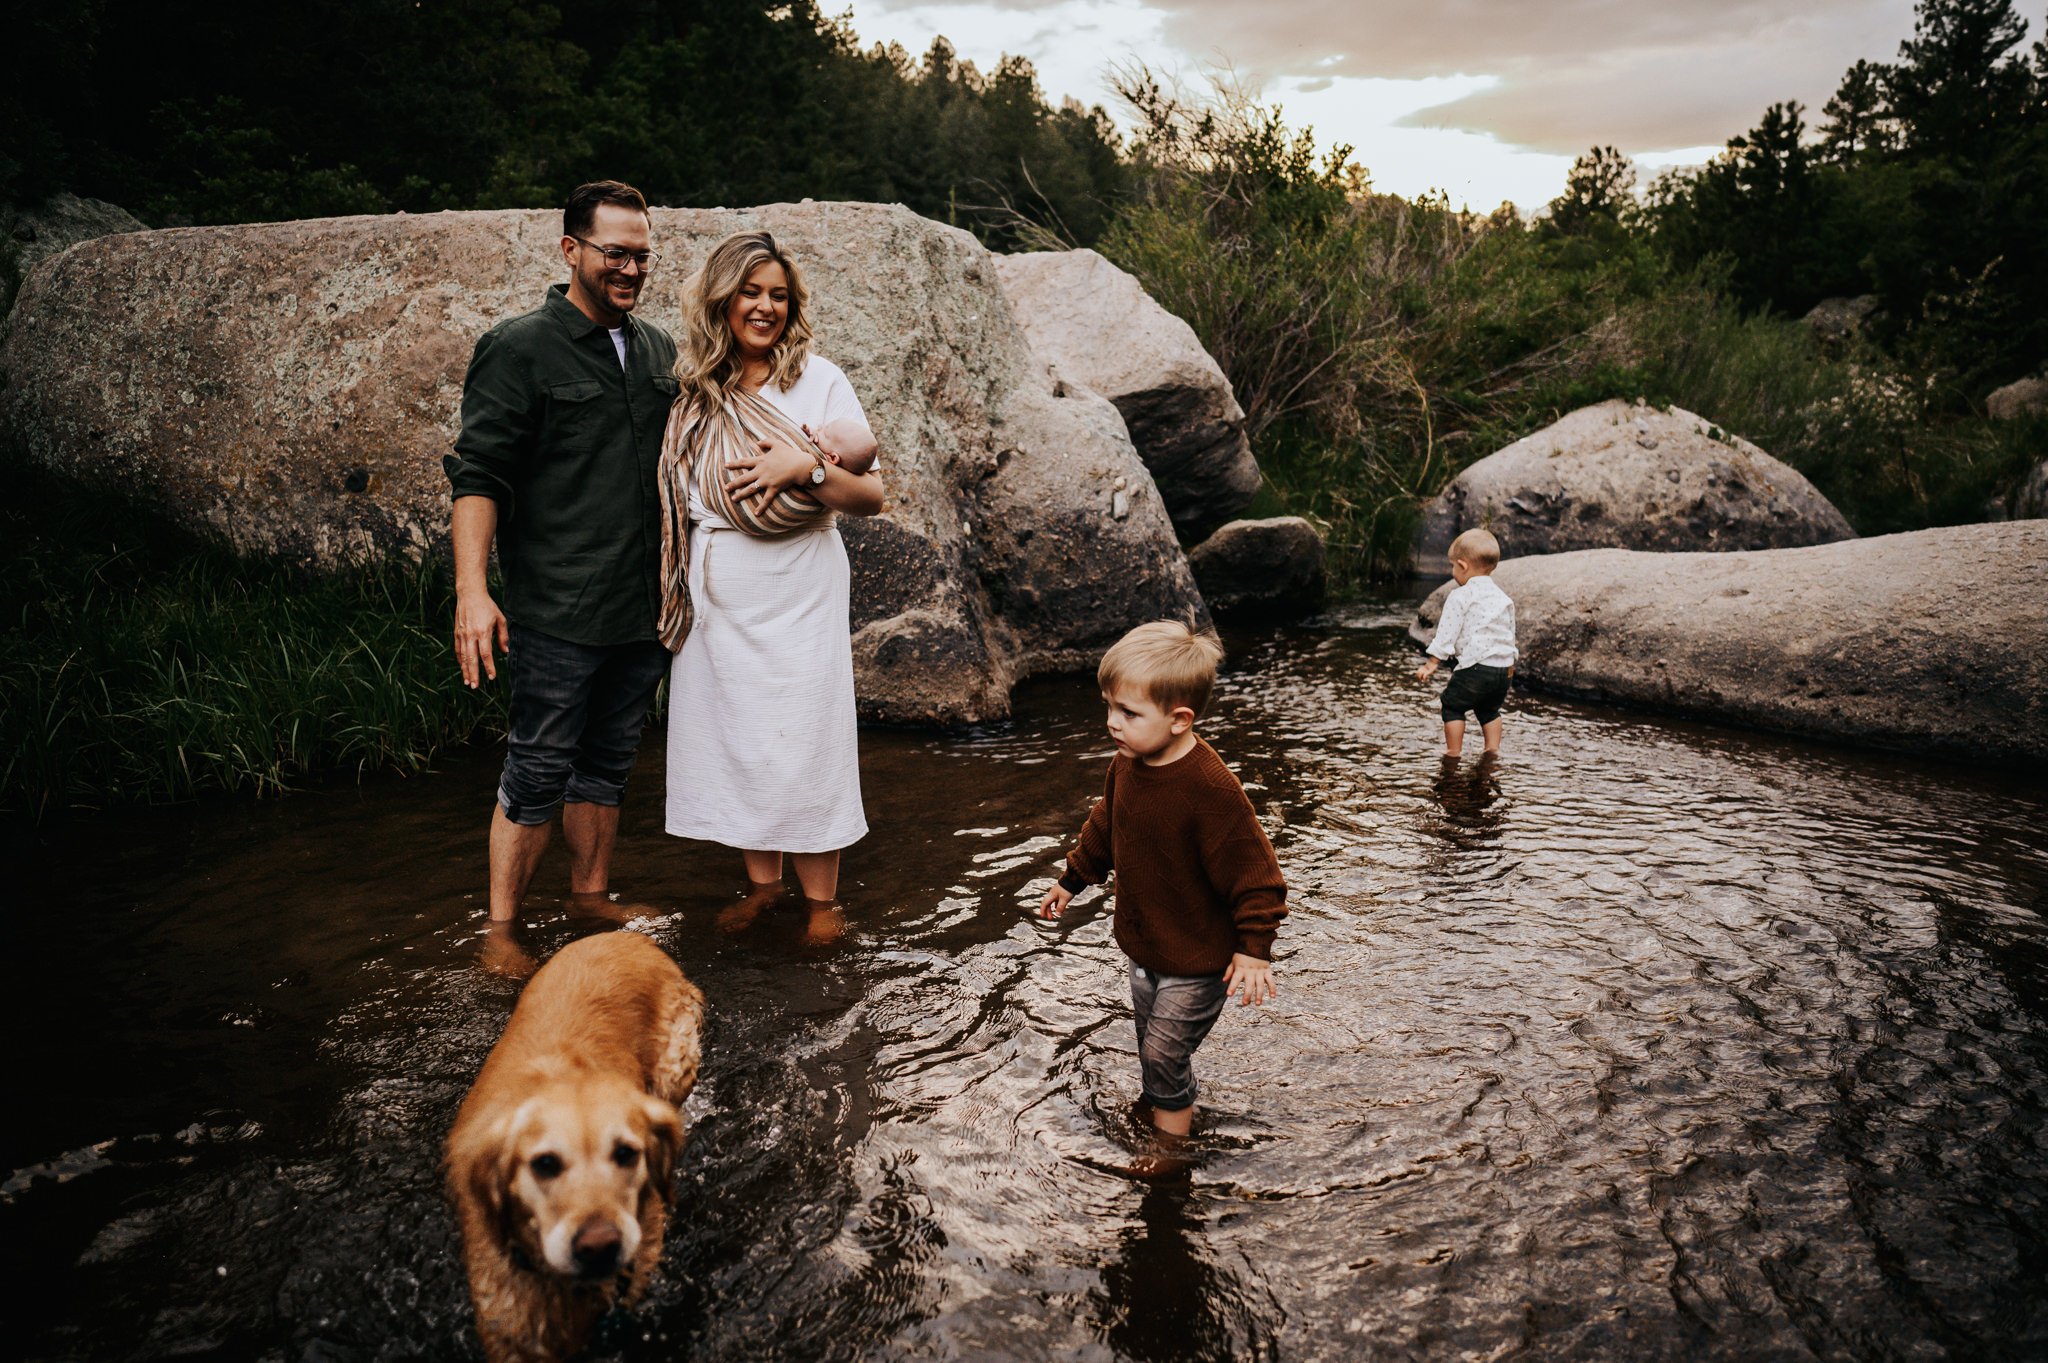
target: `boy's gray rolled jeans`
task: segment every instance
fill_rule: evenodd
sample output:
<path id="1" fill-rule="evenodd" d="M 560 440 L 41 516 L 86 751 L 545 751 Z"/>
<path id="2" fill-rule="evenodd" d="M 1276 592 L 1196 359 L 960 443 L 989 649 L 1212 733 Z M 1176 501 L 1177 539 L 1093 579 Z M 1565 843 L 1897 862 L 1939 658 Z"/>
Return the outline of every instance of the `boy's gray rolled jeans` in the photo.
<path id="1" fill-rule="evenodd" d="M 1157 974 L 1133 962 L 1130 974 L 1144 1100 L 1156 1110 L 1175 1111 L 1189 1107 L 1196 1101 L 1197 1085 L 1192 1067 L 1193 1054 L 1216 1022 L 1228 997 L 1223 975 L 1176 976 Z"/>

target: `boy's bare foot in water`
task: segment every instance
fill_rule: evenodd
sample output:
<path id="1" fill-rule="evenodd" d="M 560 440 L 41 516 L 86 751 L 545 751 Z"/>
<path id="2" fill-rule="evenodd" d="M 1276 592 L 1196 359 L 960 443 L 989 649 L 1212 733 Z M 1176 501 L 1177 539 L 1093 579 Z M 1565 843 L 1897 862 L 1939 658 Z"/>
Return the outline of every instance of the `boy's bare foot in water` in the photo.
<path id="1" fill-rule="evenodd" d="M 750 882 L 745 896 L 720 912 L 715 923 L 719 929 L 730 934 L 736 934 L 751 926 L 763 910 L 783 897 L 785 887 L 781 881 Z"/>
<path id="2" fill-rule="evenodd" d="M 517 939 L 515 924 L 503 921 L 491 921 L 479 951 L 479 964 L 486 972 L 519 982 L 528 979 L 538 970 L 538 964 Z"/>
<path id="3" fill-rule="evenodd" d="M 610 892 L 572 893 L 566 905 L 571 913 L 579 916 L 599 919 L 623 925 L 643 918 L 660 916 L 660 911 L 653 906 L 636 903 L 621 903 Z"/>

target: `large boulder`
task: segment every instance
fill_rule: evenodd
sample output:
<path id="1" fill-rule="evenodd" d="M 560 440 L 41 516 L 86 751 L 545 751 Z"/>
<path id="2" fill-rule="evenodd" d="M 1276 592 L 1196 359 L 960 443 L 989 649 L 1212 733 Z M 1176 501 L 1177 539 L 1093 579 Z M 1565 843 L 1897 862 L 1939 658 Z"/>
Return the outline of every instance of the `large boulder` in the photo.
<path id="1" fill-rule="evenodd" d="M 1249 506 L 1262 481 L 1244 432 L 1244 415 L 1224 374 L 1187 324 L 1152 300 L 1136 279 L 1090 249 L 995 256 L 1000 282 L 1034 351 L 1066 382 L 1077 383 L 1109 399 L 1122 415 L 1132 440 L 1158 486 L 1178 531 L 1192 543 Z"/>
<path id="2" fill-rule="evenodd" d="M 2014 496 L 2011 509 L 2012 519 L 2048 518 L 2048 458 L 2037 464 Z"/>
<path id="3" fill-rule="evenodd" d="M 1241 614 L 1255 610 L 1268 615 L 1292 615 L 1314 609 L 1321 602 L 1326 588 L 1325 545 L 1313 524 L 1298 516 L 1228 522 L 1189 553 L 1190 566 L 1207 604 L 1214 612 Z"/>
<path id="4" fill-rule="evenodd" d="M 1 359 L 0 425 L 41 463 L 78 477 L 147 490 L 175 518 L 251 553 L 325 569 L 392 551 L 417 555 L 445 542 L 449 496 L 440 461 L 456 432 L 461 381 L 476 337 L 497 321 L 533 308 L 562 270 L 558 212 L 503 211 L 367 217 L 152 232 L 86 242 L 48 263 L 26 282 Z M 666 260 L 643 300 L 644 315 L 678 333 L 682 285 L 713 242 L 736 229 L 768 228 L 807 266 L 819 351 L 845 368 L 871 416 L 888 462 L 889 510 L 843 526 L 854 570 L 854 648 L 863 714 L 880 720 L 960 722 L 1006 714 L 1011 683 L 1036 670 L 1084 666 L 1135 623 L 1204 610 L 1163 506 L 1114 409 L 1098 396 L 1057 386 L 1033 358 L 997 284 L 989 253 L 968 234 L 889 206 L 809 202 L 744 210 L 655 210 L 653 232 Z"/>
<path id="5" fill-rule="evenodd" d="M 109 235 L 149 230 L 145 224 L 117 205 L 61 191 L 36 206 L 13 213 L 4 227 L 19 253 L 18 260 L 24 274 L 49 257 L 59 253 L 78 242 Z"/>
<path id="6" fill-rule="evenodd" d="M 1432 576 L 1450 571 L 1444 553 L 1458 533 L 1475 526 L 1492 530 L 1507 557 L 1609 547 L 1660 551 L 1741 550 L 1803 546 L 1852 538 L 1855 533 L 1843 517 L 1802 475 L 1755 446 L 1680 408 L 1661 409 L 1614 400 L 1584 408 L 1466 468 L 1426 509 L 1416 545 L 1416 571 Z"/>
<path id="7" fill-rule="evenodd" d="M 1861 296 L 1828 298 L 1815 305 L 1802 319 L 1819 341 L 1828 346 L 1840 346 L 1860 334 L 1880 310 L 1880 301 L 1874 294 Z"/>
<path id="8" fill-rule="evenodd" d="M 1511 560 L 1500 564 L 1494 579 L 1515 600 L 1520 650 L 1516 681 L 1533 689 L 1636 704 L 1766 728 L 1898 749 L 2036 763 L 2048 757 L 2048 546 L 2048 520 L 1943 528 L 1812 547 L 1749 552 L 1660 554 L 1608 549 Z M 1420 645 L 1432 637 L 1448 582 L 1425 602 L 1409 635 Z"/>
<path id="9" fill-rule="evenodd" d="M 1999 420 L 2010 420 L 2037 414 L 2048 410 L 2048 375 L 2023 378 L 1991 392 L 1986 399 L 1987 416 Z"/>

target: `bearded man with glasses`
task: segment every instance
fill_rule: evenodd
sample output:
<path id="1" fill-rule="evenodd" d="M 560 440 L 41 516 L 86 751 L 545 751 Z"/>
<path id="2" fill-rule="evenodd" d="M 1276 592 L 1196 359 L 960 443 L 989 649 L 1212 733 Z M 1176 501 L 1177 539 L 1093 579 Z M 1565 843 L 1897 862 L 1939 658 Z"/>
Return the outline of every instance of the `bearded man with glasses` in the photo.
<path id="1" fill-rule="evenodd" d="M 539 308 L 495 326 L 478 341 L 465 379 L 459 436 L 444 463 L 453 491 L 453 547 L 457 593 L 454 646 L 463 680 L 472 688 L 497 677 L 496 651 L 503 649 L 509 677 L 508 748 L 489 838 L 489 911 L 493 926 L 511 924 L 548 842 L 557 809 L 570 850 L 572 907 L 610 915 L 609 873 L 622 793 L 649 709 L 671 657 L 657 638 L 662 540 L 656 475 L 669 408 L 678 392 L 675 343 L 664 331 L 631 315 L 657 261 L 644 196 L 623 182 L 603 181 L 577 187 L 565 206 L 560 248 L 571 280 L 551 286 Z M 503 607 L 491 596 L 486 571 L 494 538 L 503 582 Z"/>

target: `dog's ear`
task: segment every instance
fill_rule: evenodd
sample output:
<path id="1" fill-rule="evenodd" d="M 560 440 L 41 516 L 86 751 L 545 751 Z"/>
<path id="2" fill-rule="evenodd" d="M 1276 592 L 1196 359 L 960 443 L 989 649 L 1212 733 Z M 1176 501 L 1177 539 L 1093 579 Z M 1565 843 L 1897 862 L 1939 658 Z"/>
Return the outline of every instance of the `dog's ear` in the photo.
<path id="1" fill-rule="evenodd" d="M 644 1133 L 649 1186 L 661 1199 L 666 1207 L 674 1204 L 674 1167 L 684 1141 L 684 1126 L 679 1111 L 666 1101 L 651 1095 L 642 1095 L 640 1116 Z"/>
<path id="2" fill-rule="evenodd" d="M 448 1162 L 451 1183 L 460 1183 L 460 1191 L 492 1221 L 504 1225 L 510 1202 L 510 1188 L 518 1165 L 517 1146 L 512 1136 L 532 1105 L 528 1102 L 470 1131 L 460 1146 L 450 1148 Z"/>

